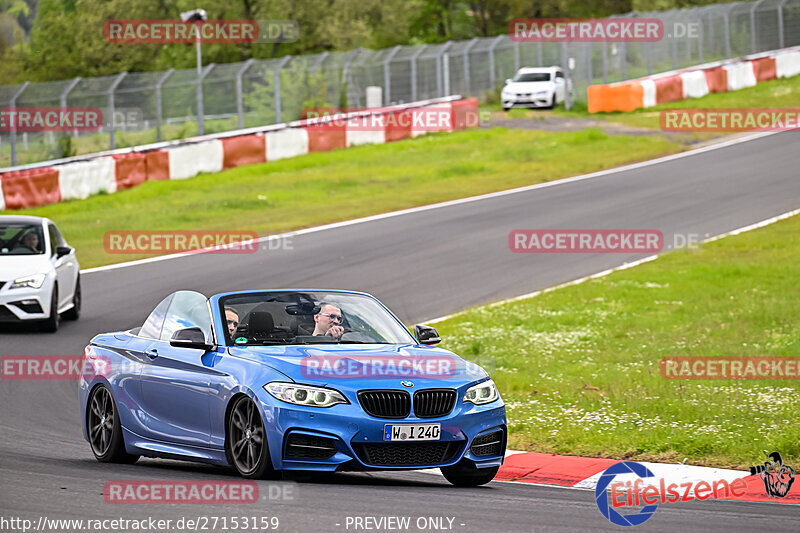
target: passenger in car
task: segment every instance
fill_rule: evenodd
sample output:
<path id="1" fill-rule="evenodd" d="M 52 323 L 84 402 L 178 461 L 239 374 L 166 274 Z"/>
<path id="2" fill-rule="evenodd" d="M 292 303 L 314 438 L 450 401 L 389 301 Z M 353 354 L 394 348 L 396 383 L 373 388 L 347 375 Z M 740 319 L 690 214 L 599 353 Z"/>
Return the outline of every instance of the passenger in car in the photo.
<path id="1" fill-rule="evenodd" d="M 238 314 L 236 310 L 230 307 L 225 307 L 225 313 L 228 331 L 230 336 L 233 337 L 239 325 L 239 318 Z"/>

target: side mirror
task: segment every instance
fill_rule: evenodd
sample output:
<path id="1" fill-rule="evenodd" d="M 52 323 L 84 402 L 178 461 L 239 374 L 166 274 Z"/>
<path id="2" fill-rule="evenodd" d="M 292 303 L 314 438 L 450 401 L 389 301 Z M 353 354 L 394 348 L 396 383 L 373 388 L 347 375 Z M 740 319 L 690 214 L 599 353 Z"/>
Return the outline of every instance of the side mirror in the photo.
<path id="1" fill-rule="evenodd" d="M 215 346 L 207 343 L 203 331 L 198 327 L 191 327 L 175 331 L 170 340 L 170 345 L 174 347 L 190 348 L 195 349 L 200 349 L 205 351 L 209 351 L 215 348 Z"/>
<path id="2" fill-rule="evenodd" d="M 506 79 L 505 82 L 506 85 L 510 84 L 513 81 L 510 79 Z"/>
<path id="3" fill-rule="evenodd" d="M 67 246 L 59 246 L 57 247 L 56 248 L 56 257 L 58 258 L 62 257 L 71 253 L 73 249 L 71 247 Z"/>
<path id="4" fill-rule="evenodd" d="M 429 345 L 438 344 L 441 340 L 435 328 L 425 325 L 420 325 L 415 326 L 414 330 L 415 336 L 419 343 Z"/>

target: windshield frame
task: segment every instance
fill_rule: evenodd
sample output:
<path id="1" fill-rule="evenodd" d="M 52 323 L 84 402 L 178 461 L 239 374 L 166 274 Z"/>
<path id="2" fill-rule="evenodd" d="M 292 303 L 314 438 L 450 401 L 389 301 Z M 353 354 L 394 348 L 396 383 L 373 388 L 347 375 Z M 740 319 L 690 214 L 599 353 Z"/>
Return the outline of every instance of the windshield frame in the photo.
<path id="1" fill-rule="evenodd" d="M 389 320 L 393 322 L 407 339 L 401 342 L 379 342 L 362 344 L 374 344 L 398 346 L 411 344 L 416 345 L 418 341 L 405 325 L 379 300 L 370 294 L 356 291 L 317 289 L 274 289 L 270 290 L 263 290 L 241 291 L 219 294 L 211 297 L 210 302 L 215 314 L 214 327 L 219 346 L 236 347 L 273 346 L 332 346 L 349 344 L 347 340 L 343 342 L 334 340 L 314 343 L 308 342 L 299 342 L 236 344 L 228 331 L 225 313 L 225 305 L 233 298 L 247 296 L 254 296 L 263 295 L 267 298 L 271 295 L 298 293 L 318 295 L 322 294 L 333 296 L 339 295 L 365 298 L 373 302 L 387 314 Z"/>

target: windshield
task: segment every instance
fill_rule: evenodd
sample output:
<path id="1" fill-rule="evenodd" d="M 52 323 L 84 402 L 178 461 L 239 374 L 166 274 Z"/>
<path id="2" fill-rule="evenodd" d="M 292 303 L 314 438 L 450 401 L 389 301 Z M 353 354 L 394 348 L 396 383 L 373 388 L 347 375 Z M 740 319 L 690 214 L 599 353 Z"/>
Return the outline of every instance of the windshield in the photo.
<path id="1" fill-rule="evenodd" d="M 519 73 L 514 77 L 512 81 L 517 82 L 543 82 L 551 80 L 551 74 L 545 72 L 537 73 Z"/>
<path id="2" fill-rule="evenodd" d="M 38 224 L 14 224 L 4 223 L 0 225 L 0 256 L 13 255 L 28 255 L 43 254 L 45 244 L 42 231 L 42 226 Z"/>
<path id="3" fill-rule="evenodd" d="M 231 295 L 220 300 L 221 311 L 225 321 L 226 345 L 301 344 L 357 343 L 362 344 L 416 344 L 415 340 L 404 327 L 373 298 L 351 293 L 293 292 L 272 292 Z"/>

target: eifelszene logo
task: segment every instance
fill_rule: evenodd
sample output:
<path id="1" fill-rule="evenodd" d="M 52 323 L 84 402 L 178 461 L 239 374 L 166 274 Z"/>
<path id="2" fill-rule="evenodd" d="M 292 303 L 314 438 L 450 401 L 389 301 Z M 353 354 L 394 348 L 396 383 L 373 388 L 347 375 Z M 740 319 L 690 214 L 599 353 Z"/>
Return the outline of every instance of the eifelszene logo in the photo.
<path id="1" fill-rule="evenodd" d="M 781 455 L 778 451 L 770 453 L 768 457 L 773 461 L 767 461 L 760 465 L 750 467 L 750 475 L 759 475 L 764 483 L 766 494 L 771 497 L 784 498 L 789 492 L 795 480 L 796 475 L 794 470 L 791 466 L 783 464 Z"/>

